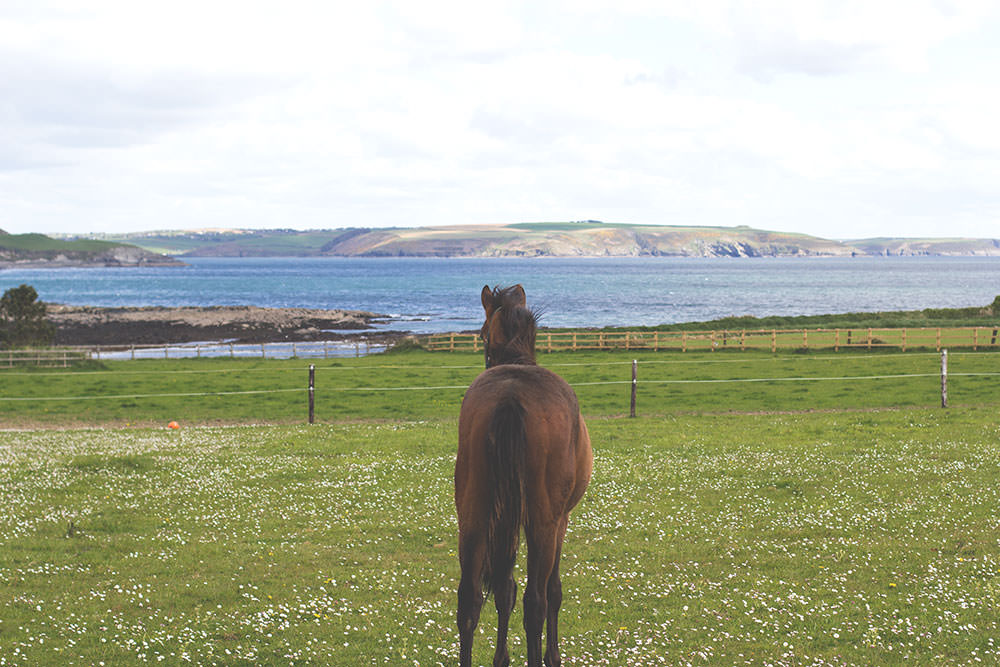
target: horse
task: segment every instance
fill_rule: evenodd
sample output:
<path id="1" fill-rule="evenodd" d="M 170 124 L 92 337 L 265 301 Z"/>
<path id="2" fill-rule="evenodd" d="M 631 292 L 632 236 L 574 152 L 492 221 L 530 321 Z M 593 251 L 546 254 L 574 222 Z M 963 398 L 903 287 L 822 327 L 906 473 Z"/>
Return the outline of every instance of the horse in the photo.
<path id="1" fill-rule="evenodd" d="M 528 667 L 542 667 L 542 625 L 547 622 L 544 666 L 555 667 L 561 664 L 558 642 L 558 614 L 562 599 L 559 563 L 570 511 L 581 499 L 592 474 L 593 456 L 589 435 L 574 392 L 561 376 L 536 365 L 534 350 L 538 315 L 527 308 L 522 285 L 505 288 L 484 286 L 481 297 L 486 319 L 480 333 L 485 349 L 485 369 L 469 387 L 463 400 L 459 420 L 459 439 L 455 471 L 455 499 L 458 518 L 461 577 L 458 589 L 457 621 L 460 639 L 460 666 L 470 666 L 473 636 L 485 597 L 492 591 L 498 615 L 497 638 L 493 667 L 510 665 L 507 643 L 509 620 L 517 596 L 513 571 L 523 527 L 527 549 L 527 578 L 523 598 Z"/>

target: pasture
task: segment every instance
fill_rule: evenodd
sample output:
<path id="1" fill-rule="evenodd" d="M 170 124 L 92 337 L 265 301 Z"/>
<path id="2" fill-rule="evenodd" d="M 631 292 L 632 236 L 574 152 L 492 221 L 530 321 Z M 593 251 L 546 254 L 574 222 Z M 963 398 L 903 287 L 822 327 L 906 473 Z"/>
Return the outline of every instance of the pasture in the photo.
<path id="1" fill-rule="evenodd" d="M 272 386 L 288 376 L 301 386 L 303 362 L 224 364 L 208 361 L 78 369 L 59 375 L 0 375 L 6 396 L 98 391 L 162 395 L 164 376 L 178 394 L 219 392 L 219 396 L 92 399 L 46 404 L 25 416 L 3 404 L 5 425 L 105 424 L 98 428 L 6 430 L 0 436 L 0 664 L 205 663 L 450 665 L 457 661 L 458 637 L 454 621 L 458 570 L 452 485 L 459 389 L 323 392 L 325 377 L 370 388 L 381 382 L 446 387 L 476 376 L 478 357 L 408 352 L 317 369 L 317 425 L 303 425 L 304 393 L 221 394 L 227 387 Z M 564 660 L 567 665 L 744 664 L 758 665 L 989 664 L 1000 661 L 1000 433 L 994 375 L 958 376 L 951 390 L 954 408 L 939 409 L 934 355 L 717 355 L 718 364 L 698 365 L 668 354 L 640 357 L 640 378 L 715 380 L 719 383 L 640 385 L 638 419 L 626 419 L 628 384 L 584 384 L 626 379 L 631 360 L 606 354 L 542 357 L 541 361 L 577 384 L 595 448 L 594 481 L 571 519 L 563 559 L 564 604 L 560 620 Z M 492 656 L 492 602 L 484 606 L 474 663 L 487 665 Z M 908 367 L 919 377 L 828 381 L 755 381 L 761 377 L 902 375 Z M 954 356 L 953 371 L 993 372 L 993 354 Z M 519 603 L 512 620 L 511 651 L 515 664 L 525 660 Z M 175 432 L 161 426 L 175 417 L 184 425 Z M 164 370 L 201 372 L 162 376 Z"/>

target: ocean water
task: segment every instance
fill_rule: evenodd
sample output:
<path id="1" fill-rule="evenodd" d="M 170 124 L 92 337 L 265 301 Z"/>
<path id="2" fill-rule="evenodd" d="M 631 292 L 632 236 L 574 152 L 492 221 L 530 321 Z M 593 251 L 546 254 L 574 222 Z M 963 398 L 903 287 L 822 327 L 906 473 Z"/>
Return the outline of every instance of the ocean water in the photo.
<path id="1" fill-rule="evenodd" d="M 480 291 L 484 285 L 524 284 L 530 306 L 543 311 L 542 325 L 555 326 L 650 325 L 688 321 L 702 321 L 730 315 L 795 315 L 987 305 L 1000 293 L 1000 257 L 737 258 L 644 258 L 189 258 L 189 266 L 173 268 L 8 269 L 0 271 L 0 291 L 25 283 L 33 285 L 45 302 L 103 306 L 255 305 L 269 307 L 345 308 L 372 311 L 390 316 L 379 328 L 420 333 L 477 329 L 481 324 Z"/>

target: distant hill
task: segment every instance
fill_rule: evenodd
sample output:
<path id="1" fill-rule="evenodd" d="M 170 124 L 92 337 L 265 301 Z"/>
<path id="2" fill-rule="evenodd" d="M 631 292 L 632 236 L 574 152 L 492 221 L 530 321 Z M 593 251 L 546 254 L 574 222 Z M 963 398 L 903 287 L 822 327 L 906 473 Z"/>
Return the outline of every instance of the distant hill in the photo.
<path id="1" fill-rule="evenodd" d="M 637 225 L 584 221 L 576 222 L 526 223 L 499 225 L 467 225 L 408 228 L 353 228 L 303 231 L 289 230 L 200 230 L 177 232 L 158 232 L 100 237 L 110 241 L 128 242 L 156 252 L 185 256 L 265 257 L 270 256 L 433 257 L 523 257 L 672 256 L 695 257 L 853 256 L 861 255 L 1000 255 L 1000 241 L 993 239 L 875 239 L 836 241 L 807 235 L 760 230 L 744 226 L 726 227 Z"/>
<path id="2" fill-rule="evenodd" d="M 935 239 L 905 238 L 876 238 L 845 242 L 857 248 L 865 254 L 874 255 L 952 255 L 956 256 L 973 255 L 985 255 L 996 256 L 1000 255 L 1000 239 L 941 238 Z"/>
<path id="3" fill-rule="evenodd" d="M 69 241 L 57 239 L 37 233 L 13 234 L 0 230 L 0 268 L 27 267 L 112 266 L 174 266 L 184 264 L 173 258 L 151 252 L 138 246 L 119 242 L 86 239 Z"/>

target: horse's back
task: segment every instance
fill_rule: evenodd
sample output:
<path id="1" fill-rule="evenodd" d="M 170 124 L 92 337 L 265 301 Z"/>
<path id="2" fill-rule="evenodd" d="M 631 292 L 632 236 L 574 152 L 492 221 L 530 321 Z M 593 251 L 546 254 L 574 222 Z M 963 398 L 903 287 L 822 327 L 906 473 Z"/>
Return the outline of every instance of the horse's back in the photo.
<path id="1" fill-rule="evenodd" d="M 571 387 L 558 375 L 542 367 L 531 365 L 500 365 L 484 371 L 469 388 L 463 401 L 459 422 L 459 454 L 456 470 L 456 492 L 460 491 L 460 470 L 465 467 L 468 475 L 475 477 L 473 469 L 487 464 L 482 452 L 490 436 L 489 430 L 496 407 L 508 402 L 515 402 L 523 408 L 525 434 L 528 445 L 525 455 L 528 477 L 526 488 L 544 490 L 544 497 L 532 498 L 533 504 L 541 504 L 552 516 L 564 515 L 579 501 L 589 481 L 592 467 L 592 452 L 588 433 L 580 413 L 577 398 Z"/>

